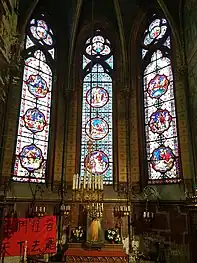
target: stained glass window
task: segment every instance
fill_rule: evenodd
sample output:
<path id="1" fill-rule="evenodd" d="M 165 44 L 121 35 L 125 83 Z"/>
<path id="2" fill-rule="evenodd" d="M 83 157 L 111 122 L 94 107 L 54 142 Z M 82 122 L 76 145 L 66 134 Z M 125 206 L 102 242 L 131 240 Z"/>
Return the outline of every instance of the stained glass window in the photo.
<path id="1" fill-rule="evenodd" d="M 25 57 L 23 75 L 21 100 L 16 147 L 15 156 L 13 181 L 45 183 L 46 171 L 48 149 L 49 131 L 50 119 L 51 101 L 53 77 L 51 66 L 50 66 L 54 58 L 54 46 L 53 33 L 44 20 L 32 19 L 28 25 L 25 43 Z"/>
<path id="2" fill-rule="evenodd" d="M 146 151 L 148 166 L 148 177 L 149 183 L 175 183 L 180 181 L 179 143 L 177 133 L 177 128 L 176 109 L 174 93 L 174 83 L 171 59 L 171 42 L 169 26 L 166 19 L 153 15 L 152 19 L 143 36 L 142 51 L 142 64 L 143 86 L 144 109 L 145 127 L 145 135 Z"/>
<path id="3" fill-rule="evenodd" d="M 109 40 L 102 36 L 100 30 L 97 30 L 94 36 L 88 39 L 85 44 L 82 67 L 84 74 L 83 80 L 82 117 L 81 148 L 80 174 L 83 179 L 84 173 L 90 172 L 94 175 L 102 174 L 104 179 L 104 184 L 112 184 L 113 176 L 113 165 L 112 132 L 112 81 L 113 59 L 110 42 Z"/>

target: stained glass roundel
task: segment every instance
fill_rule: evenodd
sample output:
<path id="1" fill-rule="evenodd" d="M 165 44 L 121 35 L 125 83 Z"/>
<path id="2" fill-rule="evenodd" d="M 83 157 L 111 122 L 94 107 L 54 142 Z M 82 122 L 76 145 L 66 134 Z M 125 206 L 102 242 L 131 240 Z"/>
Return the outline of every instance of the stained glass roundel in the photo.
<path id="1" fill-rule="evenodd" d="M 39 26 L 37 27 L 36 28 L 36 32 L 39 38 L 44 39 L 47 37 L 47 32 L 43 27 Z"/>
<path id="2" fill-rule="evenodd" d="M 146 45 L 152 44 L 150 43 L 153 42 L 154 39 L 161 39 L 163 37 L 167 30 L 166 20 L 165 19 L 159 20 L 161 19 L 156 19 L 150 24 L 149 29 L 146 35 L 145 34 L 144 43 Z"/>
<path id="3" fill-rule="evenodd" d="M 109 99 L 109 95 L 107 91 L 103 88 L 98 86 L 93 88 L 92 88 L 87 91 L 86 96 L 86 100 L 88 104 L 92 107 L 98 108 L 102 107 L 107 104 L 107 103 Z"/>
<path id="4" fill-rule="evenodd" d="M 158 26 L 157 26 L 152 29 L 154 30 L 151 30 L 150 35 L 151 38 L 157 38 L 159 35 L 161 31 L 161 28 Z"/>
<path id="5" fill-rule="evenodd" d="M 86 168 L 88 172 L 92 172 L 94 174 L 103 174 L 108 168 L 109 164 L 109 160 L 107 156 L 103 151 L 96 150 L 91 152 L 86 156 L 85 161 L 85 168 Z"/>
<path id="6" fill-rule="evenodd" d="M 167 77 L 168 76 L 162 75 L 157 74 L 153 79 L 152 78 L 148 84 L 148 93 L 151 98 L 155 98 L 157 99 L 161 97 L 161 96 L 167 92 L 169 84 L 169 81 Z"/>
<path id="7" fill-rule="evenodd" d="M 94 140 L 98 140 L 102 139 L 107 135 L 109 131 L 109 127 L 106 121 L 102 118 L 95 117 L 97 118 L 93 118 L 88 121 L 85 128 L 86 133 L 90 138 Z"/>
<path id="8" fill-rule="evenodd" d="M 30 75 L 27 81 L 25 82 L 28 87 L 29 92 L 37 98 L 42 98 L 46 97 L 47 93 L 48 93 L 48 89 L 46 81 L 39 75 Z"/>
<path id="9" fill-rule="evenodd" d="M 93 36 L 92 43 L 89 42 L 91 41 L 87 42 L 90 43 L 86 48 L 86 53 L 89 55 L 108 55 L 111 51 L 110 47 L 108 45 L 109 43 L 106 44 L 104 38 L 101 36 L 95 36 L 94 38 Z M 106 41 L 107 43 L 107 40 Z"/>
<path id="10" fill-rule="evenodd" d="M 36 145 L 32 144 L 24 147 L 23 148 L 20 154 L 19 153 L 19 158 L 22 166 L 30 172 L 32 172 L 35 170 L 39 169 L 43 161 L 42 151 Z"/>
<path id="11" fill-rule="evenodd" d="M 30 130 L 30 131 L 34 133 L 43 131 L 45 126 L 46 126 L 46 123 L 44 114 L 36 108 L 32 108 L 34 109 L 28 109 L 24 115 L 23 118 L 25 125 L 26 128 Z"/>
<path id="12" fill-rule="evenodd" d="M 42 20 L 38 20 L 37 22 L 37 26 L 35 22 L 34 24 L 36 25 L 30 27 L 30 30 L 34 37 L 38 38 L 39 39 L 44 39 L 46 38 L 48 33 L 47 30 L 48 32 L 48 27 L 46 23 Z"/>
<path id="13" fill-rule="evenodd" d="M 158 109 L 157 111 L 153 113 L 150 117 L 150 120 L 148 124 L 152 132 L 156 133 L 161 134 L 165 131 L 170 127 L 171 119 L 172 121 L 172 116 L 170 114 L 168 110 Z"/>
<path id="14" fill-rule="evenodd" d="M 174 154 L 171 149 L 170 147 L 160 146 L 159 148 L 155 149 L 152 153 L 151 160 L 152 168 L 156 171 L 163 173 L 167 172 L 167 171 L 171 170 L 174 164 L 175 158 Z"/>
<path id="15" fill-rule="evenodd" d="M 52 31 L 48 29 L 48 27 L 44 20 L 37 20 L 33 19 L 31 22 L 30 30 L 33 37 L 38 40 L 41 41 L 50 46 L 53 44 L 52 33 Z"/>

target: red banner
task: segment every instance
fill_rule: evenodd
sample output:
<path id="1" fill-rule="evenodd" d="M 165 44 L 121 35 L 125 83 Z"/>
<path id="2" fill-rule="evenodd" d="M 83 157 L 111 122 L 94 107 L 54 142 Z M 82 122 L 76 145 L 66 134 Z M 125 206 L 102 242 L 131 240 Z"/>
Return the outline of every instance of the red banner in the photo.
<path id="1" fill-rule="evenodd" d="M 6 218 L 4 222 L 4 239 L 1 248 L 1 255 L 8 256 L 21 256 L 25 255 L 26 256 L 31 255 L 51 253 L 56 253 L 56 216 L 46 216 L 41 218 Z"/>

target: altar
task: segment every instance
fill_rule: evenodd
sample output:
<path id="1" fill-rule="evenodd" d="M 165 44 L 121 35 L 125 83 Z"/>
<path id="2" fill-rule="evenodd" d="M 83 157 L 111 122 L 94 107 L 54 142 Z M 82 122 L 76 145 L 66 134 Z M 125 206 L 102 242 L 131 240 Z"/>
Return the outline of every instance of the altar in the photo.
<path id="1" fill-rule="evenodd" d="M 68 245 L 70 246 L 69 247 L 65 252 L 63 261 L 69 263 L 74 262 L 78 262 L 82 263 L 91 262 L 98 263 L 103 262 L 107 262 L 112 263 L 112 262 L 116 263 L 117 262 L 121 263 L 125 262 L 124 263 L 128 262 L 128 256 L 123 249 L 123 248 L 122 244 L 105 244 L 102 249 L 84 249 L 81 244 L 77 243 L 72 243 Z"/>

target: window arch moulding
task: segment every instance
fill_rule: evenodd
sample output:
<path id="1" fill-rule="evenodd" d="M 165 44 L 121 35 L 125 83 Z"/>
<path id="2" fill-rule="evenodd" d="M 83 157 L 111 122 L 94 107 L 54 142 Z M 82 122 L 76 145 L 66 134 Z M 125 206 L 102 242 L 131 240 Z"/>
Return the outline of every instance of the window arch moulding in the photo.
<path id="1" fill-rule="evenodd" d="M 175 85 L 174 81 L 171 57 L 172 57 L 172 47 L 170 29 L 166 19 L 155 14 L 150 19 L 147 29 L 144 31 L 141 44 L 141 50 L 142 72 L 141 70 L 142 80 L 143 102 L 145 141 L 146 156 L 148 175 L 148 184 L 177 183 L 181 180 L 179 145 L 177 126 L 177 121 L 175 97 Z"/>
<path id="2" fill-rule="evenodd" d="M 13 174 L 12 179 L 19 182 L 27 182 L 44 183 L 46 178 L 46 171 L 48 154 L 50 126 L 51 110 L 51 102 L 53 82 L 53 65 L 55 52 L 54 43 L 54 36 L 53 32 L 45 21 L 44 15 L 37 19 L 31 19 L 27 27 L 25 39 L 24 61 L 21 96 L 16 145 L 14 160 Z"/>
<path id="3" fill-rule="evenodd" d="M 105 185 L 106 184 L 113 184 L 113 126 L 112 95 L 112 75 L 114 62 L 113 59 L 112 49 L 110 41 L 103 35 L 101 30 L 96 30 L 93 36 L 87 39 L 85 43 L 82 61 L 83 80 L 82 83 L 82 92 L 81 139 L 80 175 L 82 179 L 86 173 L 91 173 L 94 175 L 103 175 Z"/>

